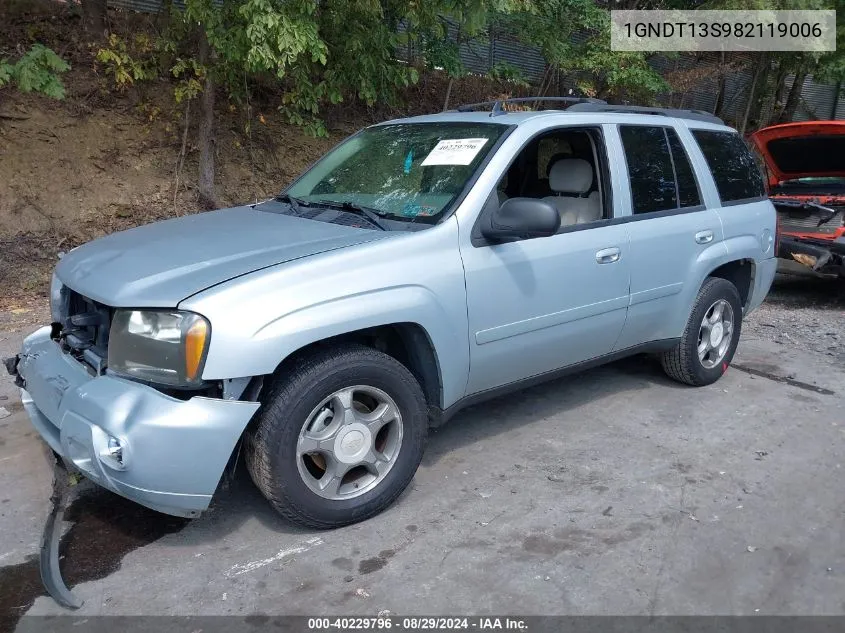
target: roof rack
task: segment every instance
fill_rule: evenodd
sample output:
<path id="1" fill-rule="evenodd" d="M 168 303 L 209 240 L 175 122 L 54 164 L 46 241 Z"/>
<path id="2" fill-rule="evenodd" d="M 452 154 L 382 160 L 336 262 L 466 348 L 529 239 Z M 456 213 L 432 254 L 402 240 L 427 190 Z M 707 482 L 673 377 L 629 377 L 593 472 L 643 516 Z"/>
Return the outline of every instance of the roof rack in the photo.
<path id="1" fill-rule="evenodd" d="M 576 97 L 524 97 L 503 99 L 462 105 L 457 108 L 457 112 L 470 112 L 478 109 L 483 106 L 488 107 L 492 106 L 490 114 L 491 117 L 507 114 L 507 111 L 503 109 L 503 104 L 510 103 L 539 102 L 549 101 L 573 104 L 606 105 L 605 101 L 597 99 Z"/>
<path id="2" fill-rule="evenodd" d="M 581 102 L 572 105 L 566 110 L 574 112 L 602 112 L 647 114 L 694 120 L 724 125 L 724 120 L 708 112 L 700 110 L 690 110 L 628 105 L 615 105 L 603 103 Z"/>

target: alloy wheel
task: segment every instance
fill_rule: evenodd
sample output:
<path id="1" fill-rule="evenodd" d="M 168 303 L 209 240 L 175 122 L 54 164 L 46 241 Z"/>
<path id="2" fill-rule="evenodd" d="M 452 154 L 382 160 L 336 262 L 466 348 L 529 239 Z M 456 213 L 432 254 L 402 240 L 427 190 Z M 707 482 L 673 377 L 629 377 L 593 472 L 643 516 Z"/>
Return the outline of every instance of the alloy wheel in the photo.
<path id="1" fill-rule="evenodd" d="M 326 499 L 339 500 L 355 497 L 375 488 L 385 477 L 394 465 L 401 448 L 403 431 L 401 414 L 394 400 L 386 392 L 371 386 L 359 385 L 336 390 L 311 411 L 301 430 L 297 444 L 297 467 L 303 481 L 314 493 Z"/>

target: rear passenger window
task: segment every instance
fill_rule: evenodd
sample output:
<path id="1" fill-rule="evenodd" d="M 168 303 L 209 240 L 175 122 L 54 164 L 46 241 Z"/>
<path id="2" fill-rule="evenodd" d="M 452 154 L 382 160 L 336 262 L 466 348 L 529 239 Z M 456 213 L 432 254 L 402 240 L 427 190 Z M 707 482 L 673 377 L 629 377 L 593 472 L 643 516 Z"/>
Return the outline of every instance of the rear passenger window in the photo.
<path id="1" fill-rule="evenodd" d="M 665 128 L 672 154 L 676 175 L 680 207 L 689 207 L 701 205 L 701 201 L 695 176 L 687 154 L 676 132 L 670 128 Z"/>
<path id="2" fill-rule="evenodd" d="M 620 126 L 620 132 L 628 166 L 634 214 L 640 214 L 700 205 L 700 198 L 693 170 L 680 140 L 672 128 L 640 126 Z"/>
<path id="3" fill-rule="evenodd" d="M 621 126 L 620 131 L 628 168 L 634 215 L 677 208 L 677 195 L 671 156 L 667 140 L 662 127 L 628 126 Z"/>
<path id="4" fill-rule="evenodd" d="M 726 202 L 760 198 L 765 196 L 765 189 L 762 175 L 750 151 L 737 133 L 706 130 L 691 130 L 705 157 L 714 179 L 721 201 Z"/>

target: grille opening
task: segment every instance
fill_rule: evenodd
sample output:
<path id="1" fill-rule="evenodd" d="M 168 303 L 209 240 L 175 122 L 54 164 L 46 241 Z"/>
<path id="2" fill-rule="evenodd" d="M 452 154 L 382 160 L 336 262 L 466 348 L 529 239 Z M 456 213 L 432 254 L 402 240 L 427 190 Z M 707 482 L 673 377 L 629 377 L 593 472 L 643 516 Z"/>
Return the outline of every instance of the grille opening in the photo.
<path id="1" fill-rule="evenodd" d="M 96 375 L 104 372 L 108 355 L 108 337 L 114 311 L 109 307 L 94 301 L 66 287 L 61 307 L 58 337 L 63 350 L 93 370 Z"/>

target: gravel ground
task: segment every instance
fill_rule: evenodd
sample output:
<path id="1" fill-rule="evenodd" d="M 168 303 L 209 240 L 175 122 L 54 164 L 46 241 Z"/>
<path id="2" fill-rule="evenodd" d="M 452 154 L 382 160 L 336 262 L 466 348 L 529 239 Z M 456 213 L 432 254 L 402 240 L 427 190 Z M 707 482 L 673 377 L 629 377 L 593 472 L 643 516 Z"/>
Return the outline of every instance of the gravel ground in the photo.
<path id="1" fill-rule="evenodd" d="M 794 274 L 778 274 L 765 303 L 743 323 L 743 337 L 752 336 L 764 341 L 771 341 L 780 346 L 795 347 L 823 354 L 836 363 L 845 361 L 845 282 L 839 279 L 826 279 Z"/>

